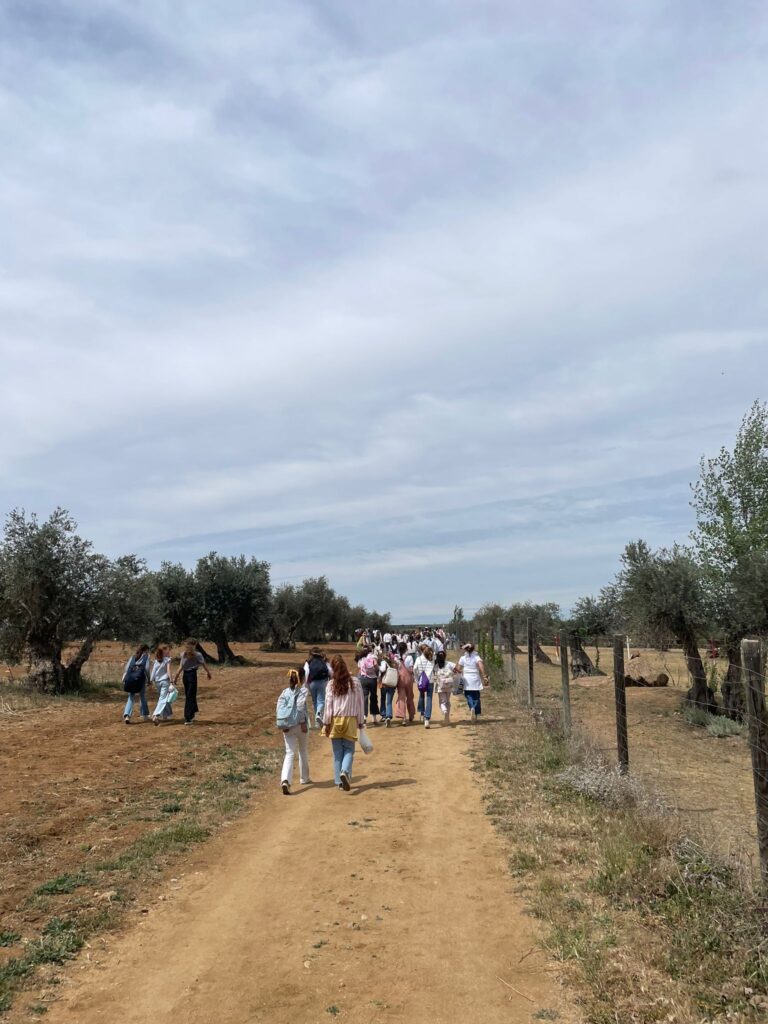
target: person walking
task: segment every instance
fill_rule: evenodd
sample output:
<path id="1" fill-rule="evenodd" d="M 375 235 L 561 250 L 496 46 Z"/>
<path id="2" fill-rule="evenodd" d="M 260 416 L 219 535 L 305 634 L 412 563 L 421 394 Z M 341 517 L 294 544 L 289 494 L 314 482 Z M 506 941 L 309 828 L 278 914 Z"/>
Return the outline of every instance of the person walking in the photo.
<path id="1" fill-rule="evenodd" d="M 464 679 L 464 692 L 470 712 L 470 718 L 474 723 L 481 712 L 481 691 L 490 685 L 484 664 L 473 643 L 467 643 L 463 645 L 464 654 L 459 659 L 458 668 Z"/>
<path id="2" fill-rule="evenodd" d="M 442 714 L 442 725 L 450 725 L 451 697 L 455 681 L 457 670 L 455 663 L 447 660 L 446 654 L 443 650 L 436 653 L 435 660 L 435 665 L 432 677 L 434 681 Z"/>
<path id="3" fill-rule="evenodd" d="M 304 686 L 309 688 L 311 694 L 315 717 L 315 727 L 320 730 L 322 726 L 326 689 L 332 674 L 331 666 L 322 650 L 318 647 L 312 647 L 309 652 L 308 660 L 304 663 Z"/>
<path id="4" fill-rule="evenodd" d="M 373 724 L 376 725 L 379 708 L 377 691 L 380 666 L 380 662 L 373 650 L 367 648 L 358 665 L 364 701 L 364 713 L 367 720 L 370 711 Z"/>
<path id="5" fill-rule="evenodd" d="M 365 717 L 362 685 L 359 680 L 351 676 L 345 661 L 340 655 L 336 655 L 331 661 L 332 677 L 327 689 L 323 720 L 325 729 L 325 735 L 331 739 L 334 765 L 334 777 L 336 785 L 345 791 L 349 791 L 351 787 L 353 761 L 359 728 L 365 728 Z"/>
<path id="6" fill-rule="evenodd" d="M 185 725 L 190 725 L 199 711 L 197 700 L 198 672 L 201 666 L 205 671 L 210 682 L 212 677 L 203 656 L 198 649 L 198 641 L 193 638 L 189 638 L 185 641 L 180 661 L 179 667 L 173 679 L 173 685 L 176 686 L 178 678 L 182 676 L 185 695 L 184 718 Z"/>
<path id="7" fill-rule="evenodd" d="M 394 655 L 388 652 L 384 654 L 379 667 L 380 683 L 380 708 L 382 720 L 386 728 L 390 727 L 393 716 L 393 700 L 397 689 L 399 677 L 397 663 Z"/>
<path id="8" fill-rule="evenodd" d="M 433 652 L 430 644 L 426 643 L 421 646 L 421 652 L 414 663 L 413 673 L 419 692 L 418 710 L 420 715 L 420 719 L 429 730 L 432 711 L 433 695 L 433 683 L 432 678 L 434 670 Z"/>
<path id="9" fill-rule="evenodd" d="M 126 664 L 121 681 L 127 692 L 127 698 L 123 713 L 123 719 L 126 725 L 130 725 L 134 704 L 137 698 L 140 698 L 140 709 L 142 721 L 146 721 L 150 718 L 146 694 L 146 686 L 150 678 L 149 657 L 149 646 L 141 643 Z"/>
<path id="10" fill-rule="evenodd" d="M 158 691 L 158 700 L 152 715 L 152 722 L 158 726 L 162 720 L 167 720 L 173 717 L 172 704 L 171 698 L 173 687 L 170 675 L 170 646 L 166 644 L 160 644 L 155 651 L 155 659 L 151 671 L 151 679 Z"/>
<path id="11" fill-rule="evenodd" d="M 395 707 L 395 716 L 400 720 L 403 726 L 411 724 L 415 718 L 414 685 L 413 667 L 414 663 L 413 657 L 408 653 L 407 645 L 404 641 L 399 648 L 397 693 Z"/>
<path id="12" fill-rule="evenodd" d="M 310 783 L 308 748 L 308 734 L 309 716 L 307 708 L 308 688 L 301 683 L 299 672 L 294 669 L 288 672 L 289 685 L 279 696 L 276 709 L 277 725 L 282 731 L 285 745 L 285 754 L 281 774 L 281 788 L 284 795 L 290 795 L 295 756 L 298 750 L 300 784 L 305 785 Z"/>

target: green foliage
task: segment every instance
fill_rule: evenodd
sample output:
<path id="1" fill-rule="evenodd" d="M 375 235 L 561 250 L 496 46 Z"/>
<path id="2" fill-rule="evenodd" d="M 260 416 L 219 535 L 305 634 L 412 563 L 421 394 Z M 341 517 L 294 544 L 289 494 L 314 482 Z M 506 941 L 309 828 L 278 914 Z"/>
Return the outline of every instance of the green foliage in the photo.
<path id="1" fill-rule="evenodd" d="M 21 938 L 20 934 L 14 931 L 0 931 L 0 947 L 8 947 L 16 945 L 20 942 Z"/>
<path id="2" fill-rule="evenodd" d="M 212 552 L 197 561 L 194 575 L 200 610 L 200 631 L 218 644 L 226 644 L 230 641 L 244 641 L 256 639 L 265 632 L 271 592 L 268 563 L 244 556 L 228 557 Z"/>
<path id="3" fill-rule="evenodd" d="M 44 883 L 35 890 L 36 895 L 50 895 L 71 893 L 76 889 L 85 885 L 89 884 L 90 880 L 89 876 L 83 872 L 65 874 Z"/>

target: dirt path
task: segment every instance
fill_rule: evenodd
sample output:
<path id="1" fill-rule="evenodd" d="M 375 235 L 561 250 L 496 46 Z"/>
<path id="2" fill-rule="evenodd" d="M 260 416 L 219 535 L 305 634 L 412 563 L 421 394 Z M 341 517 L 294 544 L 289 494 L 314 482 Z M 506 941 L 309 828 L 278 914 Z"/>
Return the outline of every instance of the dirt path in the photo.
<path id="1" fill-rule="evenodd" d="M 50 1024 L 89 1024 L 118 1021 L 122 1024 L 227 1024 L 344 1021 L 360 1024 L 476 1021 L 485 1024 L 528 1022 L 542 1009 L 553 1012 L 546 1019 L 570 1020 L 550 965 L 539 950 L 533 923 L 514 892 L 501 847 L 483 810 L 481 795 L 467 759 L 469 726 L 463 721 L 452 729 L 410 727 L 371 730 L 376 749 L 367 759 L 358 750 L 353 791 L 346 795 L 333 787 L 328 742 L 313 735 L 311 748 L 313 784 L 286 798 L 277 791 L 250 814 L 190 858 L 185 873 L 157 894 L 165 898 L 125 934 L 95 944 L 89 965 L 81 957 L 61 986 L 61 999 L 49 1011 Z"/>

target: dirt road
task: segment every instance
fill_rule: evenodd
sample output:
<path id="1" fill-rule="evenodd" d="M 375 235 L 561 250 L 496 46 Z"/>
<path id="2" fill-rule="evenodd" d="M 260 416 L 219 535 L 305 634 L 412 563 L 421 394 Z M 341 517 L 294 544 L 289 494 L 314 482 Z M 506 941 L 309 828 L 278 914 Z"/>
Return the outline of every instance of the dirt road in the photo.
<path id="1" fill-rule="evenodd" d="M 249 814 L 189 858 L 185 873 L 160 889 L 150 911 L 125 933 L 99 941 L 68 973 L 47 1018 L 54 1024 L 147 1024 L 226 1024 L 345 1021 L 357 1024 L 471 1022 L 517 1024 L 546 1009 L 548 1019 L 571 1020 L 550 965 L 538 946 L 533 920 L 524 914 L 466 756 L 471 726 L 463 720 L 453 727 L 371 729 L 376 750 L 367 758 L 358 750 L 352 793 L 342 793 L 333 787 L 328 740 L 311 737 L 312 784 L 285 798 L 277 790 Z"/>

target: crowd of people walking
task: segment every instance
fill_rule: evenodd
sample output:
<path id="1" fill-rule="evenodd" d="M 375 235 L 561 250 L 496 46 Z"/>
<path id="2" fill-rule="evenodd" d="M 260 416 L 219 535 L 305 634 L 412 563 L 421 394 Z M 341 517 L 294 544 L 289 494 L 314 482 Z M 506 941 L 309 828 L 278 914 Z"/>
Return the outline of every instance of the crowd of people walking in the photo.
<path id="1" fill-rule="evenodd" d="M 277 704 L 277 724 L 284 736 L 285 754 L 281 775 L 281 788 L 285 795 L 290 795 L 296 750 L 299 751 L 300 784 L 309 784 L 308 735 L 312 728 L 323 731 L 331 740 L 335 784 L 342 790 L 350 790 L 356 745 L 370 745 L 365 729 L 381 724 L 387 729 L 395 719 L 403 726 L 413 724 L 417 713 L 426 730 L 430 728 L 433 712 L 433 699 L 436 692 L 443 725 L 451 725 L 451 698 L 463 693 L 473 722 L 481 713 L 481 691 L 489 685 L 486 669 L 473 644 L 464 644 L 458 662 L 448 660 L 446 645 L 457 642 L 438 629 L 407 634 L 377 633 L 359 630 L 355 651 L 358 672 L 353 675 L 341 654 L 329 660 L 318 646 L 312 648 L 304 665 L 289 672 L 289 684 L 279 696 Z M 415 690 L 418 694 L 418 706 L 415 702 Z"/>
<path id="2" fill-rule="evenodd" d="M 366 730 L 369 726 L 412 725 L 417 715 L 426 730 L 431 727 L 436 695 L 442 725 L 451 725 L 452 698 L 463 693 L 473 722 L 481 713 L 481 691 L 490 684 L 483 661 L 471 643 L 464 644 L 457 662 L 449 659 L 447 650 L 456 648 L 458 639 L 437 628 L 405 633 L 358 630 L 356 634 L 354 673 L 340 654 L 328 659 L 320 647 L 312 647 L 303 666 L 289 670 L 288 684 L 277 699 L 277 725 L 284 737 L 285 753 L 281 775 L 281 790 L 289 796 L 297 754 L 300 784 L 310 783 L 308 737 L 311 729 L 322 731 L 331 741 L 335 784 L 342 790 L 350 790 L 356 745 L 369 746 Z M 160 643 L 151 656 L 148 645 L 140 645 L 125 665 L 122 680 L 127 699 L 123 710 L 123 721 L 130 726 L 137 704 L 142 720 L 159 725 L 173 718 L 181 679 L 184 690 L 184 725 L 192 725 L 198 712 L 198 675 L 201 670 L 212 678 L 196 639 L 189 637 L 184 643 L 178 667 L 173 673 L 170 645 Z M 146 690 L 151 683 L 158 694 L 150 716 Z"/>

